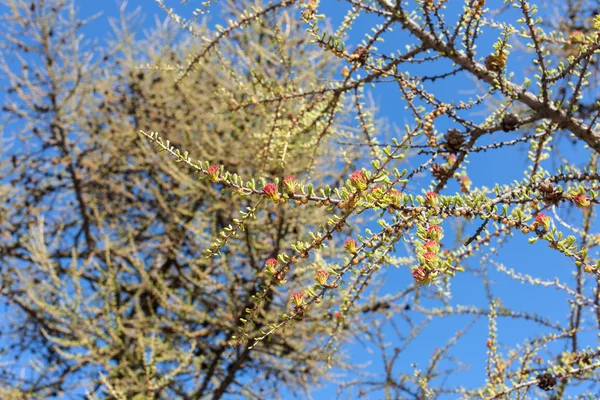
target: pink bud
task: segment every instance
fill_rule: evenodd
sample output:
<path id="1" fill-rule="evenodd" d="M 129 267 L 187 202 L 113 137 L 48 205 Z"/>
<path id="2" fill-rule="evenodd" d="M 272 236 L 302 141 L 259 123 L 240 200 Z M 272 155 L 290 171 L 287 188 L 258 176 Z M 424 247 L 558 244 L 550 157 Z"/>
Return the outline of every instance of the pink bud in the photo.
<path id="1" fill-rule="evenodd" d="M 210 179 L 214 182 L 219 182 L 219 177 L 220 167 L 216 165 L 210 165 L 207 170 L 207 174 Z"/>
<path id="2" fill-rule="evenodd" d="M 427 266 L 433 267 L 437 258 L 436 254 L 432 252 L 427 252 L 422 255 L 424 261 Z"/>
<path id="3" fill-rule="evenodd" d="M 578 208 L 586 208 L 590 206 L 591 204 L 590 200 L 583 194 L 577 194 L 573 199 L 573 200 L 575 204 Z"/>
<path id="4" fill-rule="evenodd" d="M 292 294 L 292 301 L 295 306 L 298 307 L 302 306 L 304 302 L 303 300 L 304 296 L 303 292 L 296 292 Z"/>
<path id="5" fill-rule="evenodd" d="M 535 221 L 546 231 L 550 229 L 551 219 L 548 215 L 541 213 L 540 213 L 535 217 Z"/>
<path id="6" fill-rule="evenodd" d="M 273 183 L 268 183 L 264 186 L 263 190 L 266 196 L 273 201 L 276 202 L 279 200 L 279 194 L 277 190 L 277 186 Z"/>
<path id="7" fill-rule="evenodd" d="M 423 245 L 424 250 L 427 252 L 431 252 L 436 253 L 439 251 L 440 247 L 439 243 L 435 241 L 431 240 L 427 240 Z"/>
<path id="8" fill-rule="evenodd" d="M 415 266 L 412 271 L 412 275 L 415 280 L 417 284 L 422 285 L 428 282 L 428 276 L 426 270 L 421 266 Z"/>
<path id="9" fill-rule="evenodd" d="M 585 36 L 580 30 L 576 30 L 572 32 L 571 36 L 571 40 L 575 42 L 581 42 L 584 40 Z"/>
<path id="10" fill-rule="evenodd" d="M 351 183 L 353 187 L 359 190 L 365 190 L 367 187 L 367 181 L 366 177 L 362 171 L 361 170 L 357 170 L 351 174 L 349 178 Z"/>
<path id="11" fill-rule="evenodd" d="M 432 225 L 434 226 L 430 226 L 427 230 L 427 237 L 432 240 L 439 242 L 443 237 L 443 230 L 440 226 L 436 225 Z"/>
<path id="12" fill-rule="evenodd" d="M 396 189 L 392 189 L 388 192 L 390 201 L 391 204 L 399 208 L 403 199 L 403 196 L 402 192 Z"/>
<path id="13" fill-rule="evenodd" d="M 437 204 L 438 199 L 438 195 L 436 192 L 430 191 L 432 192 L 428 192 L 425 197 L 425 202 L 428 206 L 433 207 L 435 207 Z"/>
<path id="14" fill-rule="evenodd" d="M 354 239 L 350 238 L 346 240 L 344 244 L 344 248 L 350 252 L 350 253 L 355 254 L 356 252 L 357 243 Z"/>
<path id="15" fill-rule="evenodd" d="M 272 275 L 275 275 L 277 272 L 277 266 L 278 262 L 277 259 L 273 258 L 269 258 L 265 263 L 267 272 Z"/>
<path id="16" fill-rule="evenodd" d="M 285 189 L 288 194 L 293 195 L 298 184 L 295 177 L 293 176 L 286 176 L 283 181 L 283 185 Z"/>
<path id="17" fill-rule="evenodd" d="M 315 278 L 318 284 L 322 286 L 326 286 L 329 273 L 325 270 L 323 269 L 321 269 L 317 271 L 316 278 Z"/>

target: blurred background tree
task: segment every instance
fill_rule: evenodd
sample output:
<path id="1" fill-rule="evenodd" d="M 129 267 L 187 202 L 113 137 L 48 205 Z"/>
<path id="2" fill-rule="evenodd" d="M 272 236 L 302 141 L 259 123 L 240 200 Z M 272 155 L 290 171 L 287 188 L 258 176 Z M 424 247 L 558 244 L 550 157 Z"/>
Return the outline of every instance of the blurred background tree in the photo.
<path id="1" fill-rule="evenodd" d="M 309 90 L 330 77 L 337 61 L 305 46 L 307 39 L 289 10 L 281 10 L 230 34 L 180 86 L 172 86 L 172 73 L 199 49 L 192 40 L 177 40 L 178 26 L 157 26 L 145 40 L 136 41 L 128 28 L 136 24 L 136 15 L 125 15 L 113 25 L 123 27 L 104 51 L 93 47 L 79 32 L 86 22 L 78 18 L 73 1 L 9 1 L 3 19 L 4 112 L 11 135 L 5 134 L 2 161 L 2 295 L 6 305 L 1 348 L 16 358 L 1 366 L 3 398 L 38 398 L 87 396 L 117 398 L 221 398 L 226 392 L 273 399 L 281 389 L 306 390 L 325 376 L 326 354 L 318 351 L 325 327 L 322 322 L 332 318 L 327 307 L 254 349 L 231 349 L 230 344 L 255 293 L 263 283 L 265 262 L 304 236 L 309 226 L 327 217 L 323 208 L 281 208 L 250 197 L 234 196 L 227 188 L 193 175 L 190 170 L 159 155 L 139 133 L 140 129 L 168 132 L 170 140 L 194 155 L 241 176 L 309 176 L 316 183 L 337 182 L 360 154 L 340 155 L 330 143 L 341 135 L 339 122 L 326 124 L 322 116 L 345 107 L 330 92 L 280 101 L 260 107 L 232 111 L 232 104 L 252 98 Z M 286 311 L 288 292 L 276 290 L 258 312 L 255 329 L 261 329 Z M 316 260 L 286 278 L 294 283 L 312 279 L 320 261 Z M 223 15 L 236 15 L 245 4 L 234 2 L 222 5 Z M 207 254 L 214 236 L 226 243 L 218 254 Z M 227 226 L 239 226 L 243 220 L 243 230 L 228 231 Z M 341 367 L 345 363 L 337 357 L 328 361 Z"/>

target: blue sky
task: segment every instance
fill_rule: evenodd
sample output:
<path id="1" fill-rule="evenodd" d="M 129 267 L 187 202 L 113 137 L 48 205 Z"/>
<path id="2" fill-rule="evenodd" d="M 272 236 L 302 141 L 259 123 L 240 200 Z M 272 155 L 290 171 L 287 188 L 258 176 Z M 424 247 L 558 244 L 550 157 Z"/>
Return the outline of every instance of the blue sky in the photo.
<path id="1" fill-rule="evenodd" d="M 517 234 L 501 249 L 501 256 L 494 258 L 519 272 L 552 279 L 557 276 L 562 282 L 572 282 L 574 267 L 570 260 L 551 250 L 543 243 L 529 245 L 524 235 Z M 552 320 L 564 321 L 569 312 L 565 294 L 555 289 L 526 286 L 512 280 L 488 266 L 493 293 L 502 298 L 504 305 L 512 309 L 536 312 Z M 527 146 L 519 146 L 471 155 L 469 160 L 468 172 L 474 187 L 484 185 L 490 187 L 495 183 L 509 183 L 515 179 L 520 180 L 527 162 Z M 397 371 L 410 372 L 414 362 L 424 369 L 435 348 L 442 347 L 454 334 L 474 319 L 471 315 L 445 318 L 434 322 L 407 348 L 397 363 Z M 472 327 L 450 353 L 460 358 L 464 363 L 473 365 L 470 369 L 447 381 L 449 387 L 454 385 L 481 386 L 485 380 L 485 361 L 488 319 L 483 317 Z M 390 125 L 402 126 L 411 120 L 395 84 L 387 83 L 371 88 L 370 92 L 379 110 L 377 116 Z M 100 1 L 77 0 L 80 16 L 90 16 L 102 11 L 101 16 L 84 29 L 85 34 L 101 43 L 105 40 L 110 29 L 109 18 L 118 16 L 120 3 L 112 0 Z M 484 290 L 479 279 L 468 272 L 456 276 L 452 282 L 453 304 L 487 306 Z M 426 87 L 446 101 L 465 100 L 476 95 L 471 78 L 463 73 L 450 79 L 427 83 Z M 527 322 L 501 319 L 498 328 L 500 342 L 512 348 L 528 337 L 549 332 Z M 141 37 L 145 29 L 156 25 L 155 13 L 161 21 L 166 17 L 153 0 L 130 0 L 125 8 L 130 11 L 140 7 L 146 16 L 138 32 Z M 408 269 L 384 269 L 380 272 L 385 278 L 384 292 L 393 293 L 406 287 L 412 281 Z M 347 347 L 354 361 L 361 363 L 371 362 L 368 372 L 378 372 L 381 367 L 377 352 L 369 354 L 361 343 Z M 379 46 L 380 51 L 401 50 L 414 39 L 397 29 L 385 43 Z M 374 17 L 360 19 L 350 34 L 350 43 L 359 43 L 370 30 Z M 322 11 L 329 15 L 334 26 L 341 20 L 343 9 L 337 1 L 324 0 Z M 509 60 L 509 70 L 516 72 L 513 81 L 520 82 L 524 78 L 523 68 L 528 61 L 527 56 Z M 480 54 L 488 54 L 499 32 L 487 30 L 478 43 Z M 580 148 L 566 148 L 564 153 L 573 159 L 580 157 L 580 166 L 587 161 L 587 154 Z M 335 393 L 335 384 L 314 392 L 314 399 L 330 399 Z M 416 193 L 427 188 L 428 176 L 417 181 L 410 189 Z M 492 138 L 482 140 L 482 144 L 490 140 L 498 141 L 514 138 L 514 133 L 499 133 Z M 413 72 L 434 73 L 436 67 L 418 65 Z M 451 243 L 453 236 L 451 223 L 445 223 L 446 242 Z M 579 210 L 558 209 L 562 216 L 570 211 L 577 218 L 582 218 Z M 453 183 L 441 194 L 453 194 L 459 187 Z M 587 335 L 588 345 L 597 343 L 595 331 Z M 410 166 L 416 166 L 423 157 L 410 160 Z M 168 6 L 179 7 L 179 1 L 167 1 Z M 482 120 L 486 115 L 467 115 L 476 120 Z M 456 15 L 459 9 L 449 9 L 446 15 Z M 436 126 L 440 131 L 453 126 Z M 192 6 L 181 8 L 189 13 Z M 552 168 L 548 160 L 543 166 Z M 476 267 L 475 263 L 466 265 Z M 478 225 L 473 224 L 471 231 Z M 407 256 L 401 252 L 398 256 Z"/>

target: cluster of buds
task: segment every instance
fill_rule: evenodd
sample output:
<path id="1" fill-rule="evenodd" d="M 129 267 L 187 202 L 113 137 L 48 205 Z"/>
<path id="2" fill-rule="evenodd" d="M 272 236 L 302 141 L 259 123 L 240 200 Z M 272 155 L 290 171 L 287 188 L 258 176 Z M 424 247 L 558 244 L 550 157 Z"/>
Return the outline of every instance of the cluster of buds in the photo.
<path id="1" fill-rule="evenodd" d="M 271 258 L 266 261 L 265 265 L 267 273 L 274 276 L 276 273 L 277 275 L 277 267 L 278 263 L 277 259 L 273 258 Z"/>
<path id="2" fill-rule="evenodd" d="M 215 182 L 219 182 L 220 180 L 219 175 L 220 171 L 220 167 L 216 165 L 210 165 L 207 170 L 207 175 L 211 181 Z"/>
<path id="3" fill-rule="evenodd" d="M 315 279 L 316 283 L 321 286 L 327 288 L 334 288 L 338 286 L 337 284 L 328 284 L 327 282 L 329 275 L 327 271 L 323 269 L 319 269 L 316 274 Z"/>
<path id="4" fill-rule="evenodd" d="M 358 171 L 353 172 L 349 177 L 351 185 L 356 189 L 361 191 L 367 189 L 368 184 L 368 180 L 364 173 L 360 170 L 356 170 Z"/>
<path id="5" fill-rule="evenodd" d="M 443 236 L 443 231 L 441 227 L 437 225 L 431 225 L 425 232 L 425 239 L 423 243 L 417 243 L 417 258 L 420 263 L 412 268 L 412 276 L 418 285 L 423 285 L 429 283 L 433 278 L 438 265 L 439 257 L 438 257 L 441 247 L 440 243 L 439 243 Z"/>
<path id="6" fill-rule="evenodd" d="M 432 146 L 436 146 L 437 144 L 436 140 L 434 136 L 434 120 L 448 112 L 448 108 L 446 104 L 441 103 L 438 107 L 429 113 L 424 116 L 422 129 L 424 133 L 428 138 L 428 145 Z"/>
<path id="7" fill-rule="evenodd" d="M 590 206 L 591 202 L 589 198 L 585 196 L 586 195 L 581 193 L 574 196 L 573 199 L 574 204 L 579 208 L 586 208 Z"/>
<path id="8" fill-rule="evenodd" d="M 434 127 L 434 118 L 431 114 L 427 114 L 424 119 L 423 125 L 423 129 L 424 133 L 429 139 L 429 140 L 428 144 L 433 146 L 434 144 L 435 146 L 435 138 L 433 137 Z"/>
<path id="9" fill-rule="evenodd" d="M 485 66 L 488 71 L 495 72 L 500 72 L 505 65 L 507 60 L 507 56 L 503 53 L 499 52 L 494 52 L 486 57 L 485 62 Z"/>
<path id="10" fill-rule="evenodd" d="M 430 191 L 425 196 L 425 204 L 430 207 L 435 207 L 438 203 L 438 195 L 436 192 Z"/>
<path id="11" fill-rule="evenodd" d="M 483 8 L 485 4 L 485 0 L 475 0 L 472 5 L 471 11 L 474 19 L 480 19 L 483 13 Z"/>
<path id="12" fill-rule="evenodd" d="M 440 245 L 437 241 L 432 240 L 428 240 L 423 244 L 423 248 L 425 252 L 430 252 L 436 254 L 439 252 L 441 246 Z"/>
<path id="13" fill-rule="evenodd" d="M 306 19 L 311 19 L 315 14 L 317 10 L 318 4 L 318 0 L 307 0 L 305 7 L 305 9 L 302 13 L 303 17 Z"/>
<path id="14" fill-rule="evenodd" d="M 400 190 L 392 188 L 387 193 L 386 199 L 391 206 L 398 207 L 400 207 L 404 198 L 404 196 Z"/>
<path id="15" fill-rule="evenodd" d="M 534 228 L 540 227 L 542 230 L 546 231 L 550 230 L 551 224 L 551 219 L 548 215 L 541 213 L 540 213 L 536 215 L 533 225 Z"/>
<path id="16" fill-rule="evenodd" d="M 321 269 L 317 271 L 315 279 L 317 283 L 321 286 L 328 286 L 327 283 L 327 281 L 329 274 L 326 270 L 322 269 Z"/>
<path id="17" fill-rule="evenodd" d="M 285 279 L 285 272 L 283 271 L 278 271 L 278 263 L 277 259 L 273 258 L 269 258 L 265 263 L 265 269 L 267 273 L 268 274 L 274 277 L 279 283 L 283 283 Z"/>
<path id="18" fill-rule="evenodd" d="M 444 235 L 443 234 L 443 230 L 440 226 L 436 225 L 432 225 L 427 228 L 426 235 L 428 239 L 433 240 L 437 242 L 440 242 Z"/>
<path id="19" fill-rule="evenodd" d="M 563 50 L 568 57 L 576 57 L 580 55 L 581 49 L 581 45 L 585 45 L 594 40 L 594 34 L 586 38 L 586 32 L 578 29 L 574 29 L 568 36 L 564 43 Z M 570 26 L 564 26 L 565 31 L 570 31 L 574 27 Z"/>
<path id="20" fill-rule="evenodd" d="M 292 302 L 294 306 L 293 311 L 297 314 L 295 318 L 299 320 L 303 319 L 304 315 L 305 315 L 306 307 L 304 300 L 304 293 L 302 292 L 294 292 L 291 297 Z"/>
<path id="21" fill-rule="evenodd" d="M 356 254 L 357 250 L 357 243 L 354 239 L 350 238 L 346 240 L 344 244 L 344 248 L 350 252 L 352 254 Z"/>
<path id="22" fill-rule="evenodd" d="M 352 209 L 356 206 L 358 202 L 357 197 L 354 193 L 350 194 L 347 201 L 343 201 L 338 203 L 339 210 L 340 209 Z"/>
<path id="23" fill-rule="evenodd" d="M 423 253 L 421 256 L 424 265 L 425 265 L 431 269 L 435 268 L 436 260 L 437 262 L 437 257 L 436 253 L 430 251 Z"/>
<path id="24" fill-rule="evenodd" d="M 278 203 L 280 198 L 278 193 L 277 186 L 273 183 L 268 183 L 264 186 L 263 191 L 265 195 L 265 196 L 274 202 Z"/>
<path id="25" fill-rule="evenodd" d="M 286 192 L 291 196 L 293 196 L 296 189 L 298 185 L 298 183 L 295 177 L 293 176 L 286 176 L 283 180 L 283 186 Z"/>
<path id="26" fill-rule="evenodd" d="M 571 43 L 583 43 L 585 40 L 585 35 L 582 31 L 578 30 L 574 30 L 571 34 L 569 39 Z"/>
<path id="27" fill-rule="evenodd" d="M 413 279 L 417 282 L 418 285 L 422 285 L 426 284 L 431 281 L 428 271 L 423 267 L 419 265 L 413 267 L 412 272 Z"/>
<path id="28" fill-rule="evenodd" d="M 379 185 L 376 185 L 372 187 L 370 191 L 371 197 L 372 195 L 375 200 L 380 200 L 384 197 L 385 193 L 385 189 Z"/>
<path id="29" fill-rule="evenodd" d="M 296 292 L 292 294 L 291 298 L 293 303 L 295 307 L 302 307 L 304 304 L 304 293 L 302 292 Z"/>

